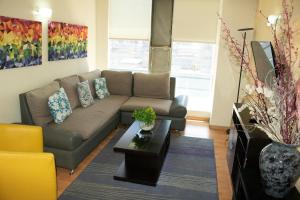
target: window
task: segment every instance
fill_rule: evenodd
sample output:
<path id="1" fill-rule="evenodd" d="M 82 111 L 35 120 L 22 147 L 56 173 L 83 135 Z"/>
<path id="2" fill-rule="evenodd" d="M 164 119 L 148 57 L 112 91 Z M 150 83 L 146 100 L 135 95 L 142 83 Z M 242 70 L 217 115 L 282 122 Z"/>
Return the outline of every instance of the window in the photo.
<path id="1" fill-rule="evenodd" d="M 149 55 L 149 41 L 145 40 L 136 40 L 116 39 L 109 39 L 109 63 L 108 65 L 109 69 L 122 70 L 141 71 L 143 72 L 148 71 Z"/>
<path id="2" fill-rule="evenodd" d="M 109 0 L 109 28 L 108 32 L 109 36 L 109 57 L 108 66 L 110 69 L 119 70 L 144 71 L 148 71 L 149 55 L 149 41 L 151 29 L 151 16 L 152 0 Z"/>
<path id="3" fill-rule="evenodd" d="M 215 45 L 214 43 L 187 42 L 173 42 L 172 61 L 172 75 L 176 77 L 176 95 L 184 94 L 189 96 L 188 109 L 190 111 L 211 112 L 212 104 L 211 82 L 212 74 L 212 65 L 214 57 Z"/>

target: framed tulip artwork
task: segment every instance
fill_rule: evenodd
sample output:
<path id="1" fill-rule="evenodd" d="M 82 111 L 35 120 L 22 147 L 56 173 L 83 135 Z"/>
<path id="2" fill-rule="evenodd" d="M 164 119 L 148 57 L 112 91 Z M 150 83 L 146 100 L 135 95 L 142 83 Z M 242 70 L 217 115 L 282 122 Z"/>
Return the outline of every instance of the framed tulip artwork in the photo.
<path id="1" fill-rule="evenodd" d="M 82 58 L 87 57 L 87 47 L 88 39 L 87 41 L 88 31 L 88 26 L 83 26 L 58 22 L 50 22 L 48 25 L 48 60 L 51 61 L 70 59 Z"/>
<path id="2" fill-rule="evenodd" d="M 41 22 L 34 21 L 0 16 L 0 70 L 7 69 L 26 67 L 26 66 L 41 65 L 42 63 L 42 26 Z"/>

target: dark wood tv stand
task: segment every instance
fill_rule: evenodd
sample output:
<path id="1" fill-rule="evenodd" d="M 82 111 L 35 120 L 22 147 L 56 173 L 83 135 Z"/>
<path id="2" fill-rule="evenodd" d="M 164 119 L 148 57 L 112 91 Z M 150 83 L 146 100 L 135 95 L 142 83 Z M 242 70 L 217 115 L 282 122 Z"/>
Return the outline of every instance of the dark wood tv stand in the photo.
<path id="1" fill-rule="evenodd" d="M 231 174 L 232 185 L 233 189 L 233 200 L 275 200 L 275 199 L 264 194 L 263 188 L 261 184 L 259 168 L 258 161 L 260 152 L 265 146 L 271 142 L 264 132 L 254 127 L 253 123 L 251 123 L 249 113 L 247 109 L 242 112 L 238 112 L 238 108 L 242 105 L 240 104 L 234 104 L 233 109 L 233 116 L 232 114 L 233 125 L 230 131 L 228 147 L 228 160 L 229 170 Z M 288 196 L 282 200 L 300 200 L 300 194 L 295 187 L 288 195 Z"/>

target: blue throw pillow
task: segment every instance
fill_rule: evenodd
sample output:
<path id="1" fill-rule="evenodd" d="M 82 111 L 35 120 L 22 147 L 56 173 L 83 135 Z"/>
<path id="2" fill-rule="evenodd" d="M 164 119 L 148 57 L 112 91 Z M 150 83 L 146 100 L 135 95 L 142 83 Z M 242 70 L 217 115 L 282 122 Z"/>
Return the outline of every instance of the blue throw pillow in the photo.
<path id="1" fill-rule="evenodd" d="M 48 104 L 50 112 L 53 118 L 55 123 L 59 124 L 63 122 L 72 112 L 71 106 L 67 96 L 64 89 L 62 88 L 61 88 L 51 96 L 49 97 Z"/>
<path id="2" fill-rule="evenodd" d="M 106 79 L 104 78 L 98 78 L 94 80 L 95 87 L 96 93 L 99 99 L 102 99 L 110 95 L 109 91 L 108 91 L 106 83 Z"/>

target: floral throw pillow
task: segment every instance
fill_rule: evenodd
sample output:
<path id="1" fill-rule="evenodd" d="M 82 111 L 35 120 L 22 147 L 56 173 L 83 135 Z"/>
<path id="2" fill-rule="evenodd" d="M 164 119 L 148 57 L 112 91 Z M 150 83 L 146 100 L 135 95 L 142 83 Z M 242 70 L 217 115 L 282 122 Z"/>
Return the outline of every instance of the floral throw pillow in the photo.
<path id="1" fill-rule="evenodd" d="M 53 118 L 55 123 L 59 124 L 63 122 L 72 112 L 71 106 L 67 96 L 64 89 L 62 88 L 60 88 L 60 89 L 51 96 L 50 96 L 48 100 L 48 104 L 51 115 Z"/>
<path id="2" fill-rule="evenodd" d="M 80 102 L 83 108 L 87 107 L 93 103 L 94 101 L 92 94 L 90 89 L 88 80 L 85 81 L 80 83 L 77 83 L 77 89 L 79 97 Z"/>
<path id="3" fill-rule="evenodd" d="M 110 95 L 109 91 L 108 91 L 106 83 L 106 79 L 104 78 L 98 78 L 94 80 L 95 87 L 96 93 L 99 99 L 102 99 Z"/>

